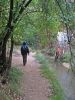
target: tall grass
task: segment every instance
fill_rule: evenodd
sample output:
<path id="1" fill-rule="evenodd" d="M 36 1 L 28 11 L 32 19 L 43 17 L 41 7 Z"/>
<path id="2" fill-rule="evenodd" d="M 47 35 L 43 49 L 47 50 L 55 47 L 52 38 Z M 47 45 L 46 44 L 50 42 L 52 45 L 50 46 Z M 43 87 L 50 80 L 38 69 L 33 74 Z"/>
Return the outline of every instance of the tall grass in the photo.
<path id="1" fill-rule="evenodd" d="M 50 64 L 51 63 L 47 60 L 49 59 L 46 59 L 44 55 L 40 53 L 38 53 L 37 55 L 36 53 L 36 58 L 39 62 L 40 63 L 42 64 L 41 68 L 41 72 L 45 78 L 47 78 L 52 86 L 53 90 L 54 91 L 52 96 L 49 97 L 49 100 L 64 100 L 64 94 L 58 81 L 56 78 L 55 74 L 52 68 L 53 67 L 49 68 Z"/>
<path id="2" fill-rule="evenodd" d="M 14 67 L 12 68 L 11 69 L 9 75 L 9 86 L 11 90 L 12 91 L 16 93 L 17 94 L 19 94 L 20 87 L 19 89 L 20 85 L 20 81 L 23 74 L 20 70 Z"/>
<path id="3" fill-rule="evenodd" d="M 14 95 L 15 93 L 16 95 L 17 96 L 21 95 L 20 92 L 20 87 L 19 89 L 20 85 L 21 78 L 23 74 L 19 69 L 18 69 L 14 67 L 13 66 L 10 70 L 8 80 L 9 78 L 8 84 L 5 85 L 1 87 L 0 85 L 0 100 L 15 100 L 13 99 Z M 9 90 L 10 90 L 10 91 L 9 92 Z"/>
<path id="4" fill-rule="evenodd" d="M 5 93 L 4 91 L 0 90 L 0 100 L 12 100 L 10 96 Z"/>

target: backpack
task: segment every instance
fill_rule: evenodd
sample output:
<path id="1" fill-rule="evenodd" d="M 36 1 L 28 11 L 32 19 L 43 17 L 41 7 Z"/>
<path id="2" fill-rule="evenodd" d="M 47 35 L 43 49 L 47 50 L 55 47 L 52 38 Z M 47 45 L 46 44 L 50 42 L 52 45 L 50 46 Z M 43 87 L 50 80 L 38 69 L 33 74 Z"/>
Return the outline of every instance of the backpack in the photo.
<path id="1" fill-rule="evenodd" d="M 28 50 L 28 46 L 26 45 L 22 45 L 21 49 L 21 53 L 22 55 L 27 54 Z"/>

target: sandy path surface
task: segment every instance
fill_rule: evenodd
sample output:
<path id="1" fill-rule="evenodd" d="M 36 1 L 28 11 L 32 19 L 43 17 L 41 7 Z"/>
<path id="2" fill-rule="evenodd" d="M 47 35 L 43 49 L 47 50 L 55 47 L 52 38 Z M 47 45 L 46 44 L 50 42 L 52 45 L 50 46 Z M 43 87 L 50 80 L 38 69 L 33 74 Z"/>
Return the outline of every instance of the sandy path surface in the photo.
<path id="1" fill-rule="evenodd" d="M 12 61 L 13 65 L 14 65 L 22 70 L 24 74 L 22 79 L 21 86 L 21 91 L 23 95 L 23 100 L 48 100 L 48 96 L 50 96 L 51 92 L 52 91 L 48 88 L 50 87 L 49 84 L 48 80 L 41 76 L 40 68 L 40 64 L 36 61 L 35 56 L 34 58 L 35 53 L 30 53 L 27 60 L 29 61 L 27 62 L 26 66 L 23 66 L 22 63 L 22 59 L 19 49 L 17 52 L 13 54 L 13 63 Z"/>

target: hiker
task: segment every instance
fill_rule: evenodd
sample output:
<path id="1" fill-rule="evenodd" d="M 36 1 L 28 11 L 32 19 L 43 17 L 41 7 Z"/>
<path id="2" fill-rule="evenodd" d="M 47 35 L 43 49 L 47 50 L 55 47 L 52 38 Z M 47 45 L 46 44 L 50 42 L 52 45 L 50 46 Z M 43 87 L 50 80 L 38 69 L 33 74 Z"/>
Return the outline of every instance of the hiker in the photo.
<path id="1" fill-rule="evenodd" d="M 23 59 L 23 64 L 25 67 L 27 60 L 27 53 L 29 56 L 29 50 L 28 46 L 26 42 L 23 42 L 22 46 L 21 47 L 21 52 Z"/>
<path id="2" fill-rule="evenodd" d="M 55 56 L 55 61 L 57 61 L 57 59 L 61 59 L 63 54 L 63 48 L 62 48 L 59 46 L 56 47 Z"/>

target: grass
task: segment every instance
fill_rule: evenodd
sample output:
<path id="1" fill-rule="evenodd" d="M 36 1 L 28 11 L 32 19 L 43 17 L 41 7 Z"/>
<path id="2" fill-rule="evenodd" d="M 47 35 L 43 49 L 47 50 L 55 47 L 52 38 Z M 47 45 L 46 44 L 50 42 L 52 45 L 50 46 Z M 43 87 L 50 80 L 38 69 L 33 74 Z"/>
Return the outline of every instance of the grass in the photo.
<path id="1" fill-rule="evenodd" d="M 71 58 L 70 52 L 66 52 L 63 56 L 63 62 L 65 62 L 69 63 Z"/>
<path id="2" fill-rule="evenodd" d="M 0 100 L 12 100 L 10 96 L 7 95 L 7 94 L 0 90 Z"/>
<path id="3" fill-rule="evenodd" d="M 5 86 L 0 87 L 0 100 L 12 100 L 12 99 L 14 95 L 15 94 L 17 95 L 15 96 L 20 96 L 21 95 L 20 90 L 19 86 L 20 88 L 20 81 L 23 74 L 20 70 L 14 67 L 13 66 L 10 70 L 8 80 L 9 78 L 9 80 L 8 84 L 4 85 Z M 10 89 L 10 93 L 9 91 Z"/>
<path id="4" fill-rule="evenodd" d="M 40 53 L 36 54 L 36 59 L 42 64 L 41 69 L 41 71 L 44 77 L 47 78 L 52 86 L 53 90 L 53 95 L 49 97 L 49 100 L 64 100 L 64 94 L 58 81 L 55 76 L 55 74 L 53 70 L 54 69 L 49 68 L 50 64 L 50 62 L 46 59 L 44 55 Z"/>
<path id="5" fill-rule="evenodd" d="M 19 94 L 20 81 L 23 74 L 20 70 L 14 67 L 12 68 L 11 69 L 9 75 L 9 86 L 11 90 L 12 91 L 16 93 L 17 94 Z"/>

